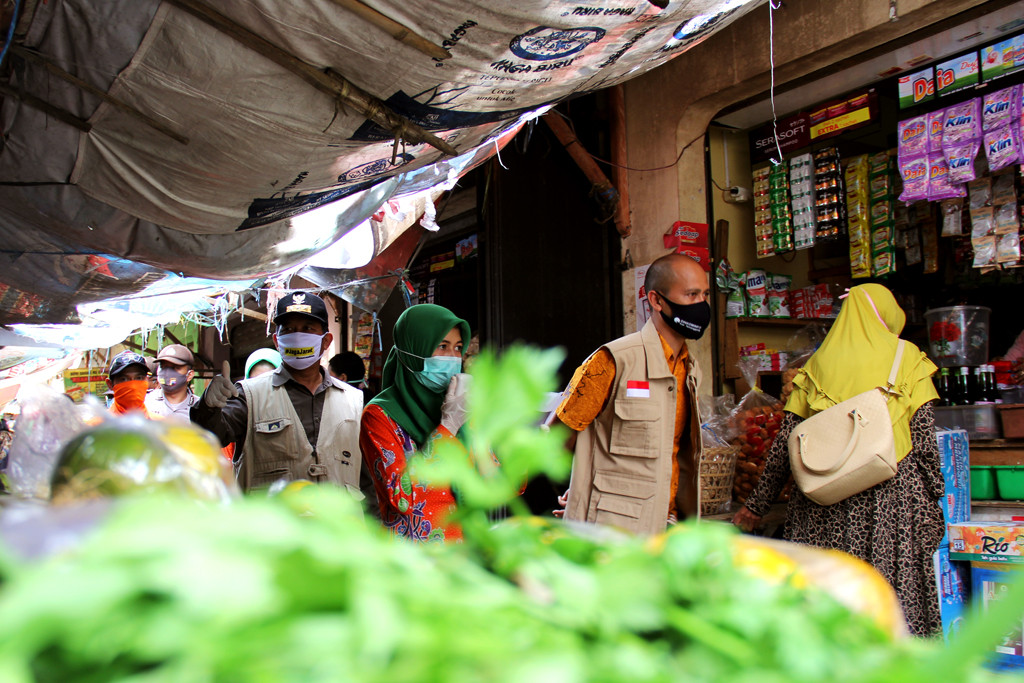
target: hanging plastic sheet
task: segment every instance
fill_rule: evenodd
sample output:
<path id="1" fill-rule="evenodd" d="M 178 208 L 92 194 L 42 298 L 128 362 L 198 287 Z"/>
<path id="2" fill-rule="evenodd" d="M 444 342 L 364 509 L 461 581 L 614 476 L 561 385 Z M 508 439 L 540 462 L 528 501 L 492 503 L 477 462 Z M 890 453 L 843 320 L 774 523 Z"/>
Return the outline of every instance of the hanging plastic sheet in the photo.
<path id="1" fill-rule="evenodd" d="M 227 279 L 259 277 L 292 269 L 368 219 L 385 201 L 447 182 L 493 153 L 525 116 L 569 96 L 621 83 L 673 58 L 755 6 L 760 0 L 694 0 L 661 9 L 646 0 L 610 0 L 597 7 L 531 0 L 509 4 L 455 0 L 375 1 L 374 9 L 451 54 L 445 60 L 427 55 L 331 0 L 107 0 L 54 0 L 26 4 L 8 60 L 12 67 L 0 113 L 5 144 L 0 152 L 0 244 L 29 272 L 47 269 L 46 258 L 113 257 L 188 276 Z M 38 292 L 30 274 L 0 279 L 10 287 L 40 297 L 29 320 L 68 321 L 75 304 L 146 284 L 142 270 L 114 283 L 75 270 L 75 260 L 58 264 L 68 283 L 41 278 Z M 310 209 L 345 201 L 334 224 L 311 229 L 291 220 Z M 310 84 L 326 80 L 368 97 L 366 107 Z M 405 121 L 391 129 L 382 125 L 382 108 Z M 213 22 L 196 18 L 195 6 L 213 9 Z M 395 235 L 375 235 L 380 253 Z M 75 77 L 104 96 L 69 82 L 61 73 Z M 31 99 L 44 100 L 51 110 L 45 114 Z"/>

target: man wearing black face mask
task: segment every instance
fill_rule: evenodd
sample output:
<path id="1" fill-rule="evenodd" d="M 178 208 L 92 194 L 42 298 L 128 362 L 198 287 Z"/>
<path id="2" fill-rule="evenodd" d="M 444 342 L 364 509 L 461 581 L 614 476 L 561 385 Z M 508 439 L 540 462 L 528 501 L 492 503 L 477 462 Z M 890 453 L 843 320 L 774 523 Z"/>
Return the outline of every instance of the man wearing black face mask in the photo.
<path id="1" fill-rule="evenodd" d="M 708 277 L 698 263 L 685 255 L 673 254 L 656 259 L 648 269 L 644 290 L 653 314 L 641 331 L 603 345 L 576 372 L 555 416 L 573 431 L 574 456 L 570 489 L 560 501 L 565 504 L 564 518 L 613 525 L 640 534 L 657 533 L 681 517 L 696 516 L 699 508 L 698 465 L 700 456 L 699 419 L 696 397 L 701 375 L 685 344 L 687 339 L 700 339 L 711 320 Z"/>
<path id="2" fill-rule="evenodd" d="M 160 389 L 147 394 L 145 403 L 147 410 L 152 417 L 177 420 L 188 422 L 191 407 L 199 401 L 199 397 L 195 395 L 191 388 L 191 382 L 194 377 L 194 356 L 188 348 L 179 344 L 165 346 L 158 354 L 156 360 L 158 366 L 157 375 Z"/>

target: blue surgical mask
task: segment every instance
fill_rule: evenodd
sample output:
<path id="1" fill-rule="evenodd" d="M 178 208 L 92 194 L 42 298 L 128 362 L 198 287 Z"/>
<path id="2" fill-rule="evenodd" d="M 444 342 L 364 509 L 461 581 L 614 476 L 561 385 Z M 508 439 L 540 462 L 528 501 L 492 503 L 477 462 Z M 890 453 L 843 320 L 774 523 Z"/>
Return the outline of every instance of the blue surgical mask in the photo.
<path id="1" fill-rule="evenodd" d="M 422 359 L 424 368 L 420 371 L 412 371 L 415 378 L 423 385 L 429 389 L 438 393 L 446 391 L 453 377 L 462 371 L 462 358 L 454 356 L 441 356 L 423 357 L 396 348 L 400 353 Z"/>

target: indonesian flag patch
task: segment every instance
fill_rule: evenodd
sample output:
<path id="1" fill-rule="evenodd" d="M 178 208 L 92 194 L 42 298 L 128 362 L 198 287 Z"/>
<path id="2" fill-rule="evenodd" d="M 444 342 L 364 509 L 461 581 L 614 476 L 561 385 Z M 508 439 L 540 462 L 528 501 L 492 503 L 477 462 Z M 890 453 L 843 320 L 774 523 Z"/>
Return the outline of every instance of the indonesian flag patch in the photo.
<path id="1" fill-rule="evenodd" d="M 631 381 L 627 381 L 626 397 L 631 398 L 649 398 L 650 396 L 649 381 Z"/>

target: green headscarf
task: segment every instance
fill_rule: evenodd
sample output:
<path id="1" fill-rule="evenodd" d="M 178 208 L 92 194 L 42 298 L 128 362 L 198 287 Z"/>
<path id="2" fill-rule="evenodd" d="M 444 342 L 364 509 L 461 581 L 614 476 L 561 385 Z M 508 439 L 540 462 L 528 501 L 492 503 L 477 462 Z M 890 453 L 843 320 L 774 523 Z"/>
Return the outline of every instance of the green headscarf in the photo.
<path id="1" fill-rule="evenodd" d="M 394 327 L 394 344 L 383 367 L 382 390 L 370 403 L 381 407 L 387 415 L 407 431 L 418 446 L 422 446 L 440 422 L 445 391 L 435 392 L 418 381 L 415 374 L 423 369 L 423 358 L 432 356 L 438 345 L 453 328 L 458 327 L 462 335 L 462 344 L 467 346 L 470 336 L 469 325 L 446 308 L 431 304 L 419 304 L 411 307 L 401 314 Z"/>

